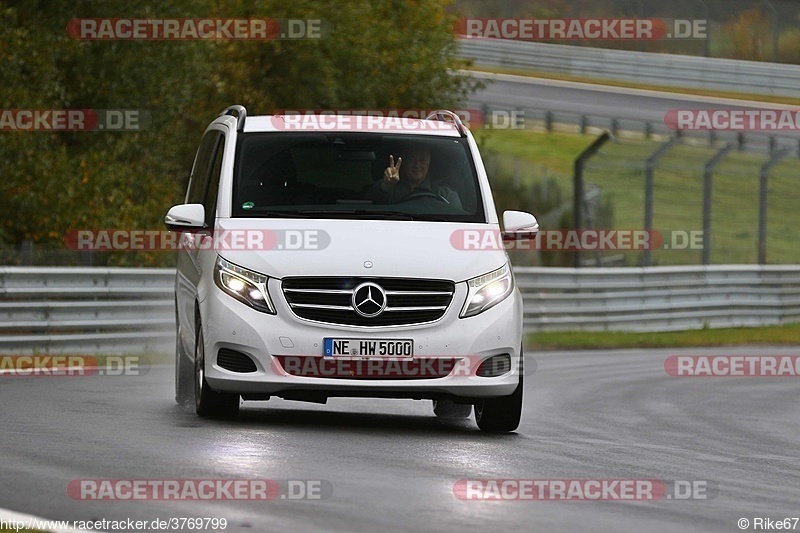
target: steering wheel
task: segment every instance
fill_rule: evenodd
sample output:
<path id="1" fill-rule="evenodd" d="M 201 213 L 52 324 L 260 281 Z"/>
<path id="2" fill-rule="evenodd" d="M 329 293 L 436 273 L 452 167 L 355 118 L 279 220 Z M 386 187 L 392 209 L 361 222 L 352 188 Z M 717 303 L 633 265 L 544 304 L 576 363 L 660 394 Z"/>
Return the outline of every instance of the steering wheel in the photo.
<path id="1" fill-rule="evenodd" d="M 407 202 L 407 201 L 419 198 L 429 197 L 437 199 L 442 201 L 450 205 L 450 203 L 446 198 L 438 194 L 428 191 L 418 191 L 413 193 L 401 200 L 401 203 Z"/>

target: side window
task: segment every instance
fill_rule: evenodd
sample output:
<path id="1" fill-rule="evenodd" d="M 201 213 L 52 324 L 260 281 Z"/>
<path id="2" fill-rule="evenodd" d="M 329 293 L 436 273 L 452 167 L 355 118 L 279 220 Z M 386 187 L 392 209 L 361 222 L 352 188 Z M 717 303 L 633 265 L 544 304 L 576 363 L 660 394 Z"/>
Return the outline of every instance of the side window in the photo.
<path id="1" fill-rule="evenodd" d="M 195 159 L 189 183 L 186 200 L 186 203 L 204 203 L 208 184 L 208 180 L 210 173 L 218 138 L 221 136 L 221 132 L 213 130 L 206 133 L 202 140 Z"/>
<path id="2" fill-rule="evenodd" d="M 208 227 L 213 227 L 214 219 L 216 215 L 216 211 L 223 157 L 224 153 L 225 136 L 221 134 L 218 137 L 215 149 L 212 169 L 206 196 L 204 201 L 205 213 L 205 222 Z"/>

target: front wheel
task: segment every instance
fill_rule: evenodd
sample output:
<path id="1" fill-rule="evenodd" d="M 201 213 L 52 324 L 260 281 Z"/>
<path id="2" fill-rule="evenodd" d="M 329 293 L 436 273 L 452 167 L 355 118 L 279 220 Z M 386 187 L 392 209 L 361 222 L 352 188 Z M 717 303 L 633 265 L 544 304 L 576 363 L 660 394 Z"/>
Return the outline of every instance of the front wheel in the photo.
<path id="1" fill-rule="evenodd" d="M 210 389 L 205 378 L 204 340 L 199 320 L 197 326 L 195 349 L 195 401 L 196 413 L 202 417 L 226 419 L 234 419 L 238 415 L 240 398 L 238 394 L 218 392 Z"/>
<path id="2" fill-rule="evenodd" d="M 523 376 L 520 372 L 518 386 L 512 394 L 504 397 L 479 400 L 475 405 L 475 419 L 478 426 L 482 431 L 493 432 L 510 432 L 516 430 L 519 425 L 521 417 L 523 396 Z"/>

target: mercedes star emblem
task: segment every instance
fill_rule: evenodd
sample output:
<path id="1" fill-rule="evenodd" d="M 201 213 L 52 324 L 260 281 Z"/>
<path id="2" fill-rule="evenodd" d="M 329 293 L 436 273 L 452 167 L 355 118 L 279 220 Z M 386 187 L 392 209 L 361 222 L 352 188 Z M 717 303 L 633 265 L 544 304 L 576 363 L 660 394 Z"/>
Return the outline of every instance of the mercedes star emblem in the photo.
<path id="1" fill-rule="evenodd" d="M 353 291 L 352 302 L 353 307 L 357 313 L 364 317 L 370 318 L 378 315 L 382 313 L 386 306 L 386 295 L 383 289 L 377 284 L 371 282 L 367 282 L 360 285 Z"/>

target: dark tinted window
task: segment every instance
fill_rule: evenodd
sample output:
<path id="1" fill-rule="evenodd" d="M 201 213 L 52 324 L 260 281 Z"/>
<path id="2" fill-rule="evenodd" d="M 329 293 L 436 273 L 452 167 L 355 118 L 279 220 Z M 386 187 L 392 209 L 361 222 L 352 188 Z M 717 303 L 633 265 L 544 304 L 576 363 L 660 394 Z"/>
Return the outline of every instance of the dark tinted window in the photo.
<path id="1" fill-rule="evenodd" d="M 216 150 L 211 169 L 211 174 L 204 203 L 205 211 L 205 222 L 207 226 L 212 227 L 216 214 L 216 210 L 220 179 L 221 173 L 225 139 L 224 135 L 220 134 L 217 138 Z"/>
<path id="2" fill-rule="evenodd" d="M 466 140 L 461 138 L 388 134 L 338 133 L 299 133 L 295 134 L 251 133 L 239 135 L 234 173 L 233 215 L 250 217 L 287 215 L 341 218 L 383 218 L 394 215 L 452 221 L 485 222 L 476 173 Z M 381 183 L 391 155 L 396 163 L 404 157 L 399 169 L 400 181 L 388 191 L 381 189 Z"/>
<path id="3" fill-rule="evenodd" d="M 202 140 L 196 156 L 190 179 L 187 195 L 186 203 L 204 203 L 206 196 L 208 185 L 208 181 L 218 140 L 221 135 L 220 131 L 213 130 L 206 133 Z"/>

